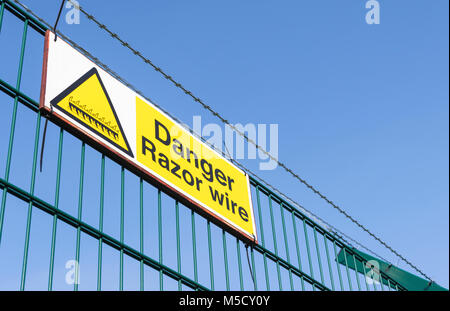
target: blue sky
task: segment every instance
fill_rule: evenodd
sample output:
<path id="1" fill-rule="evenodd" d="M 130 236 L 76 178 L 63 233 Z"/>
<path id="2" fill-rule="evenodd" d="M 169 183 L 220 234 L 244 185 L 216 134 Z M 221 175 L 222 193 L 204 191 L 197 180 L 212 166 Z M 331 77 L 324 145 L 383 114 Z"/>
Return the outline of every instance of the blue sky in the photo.
<path id="1" fill-rule="evenodd" d="M 137 1 L 79 1 L 82 6 L 188 88 L 232 123 L 279 124 L 279 159 L 304 178 L 442 285 L 449 288 L 449 225 L 448 48 L 448 0 L 427 1 L 381 0 L 381 24 L 368 26 L 365 21 L 365 0 L 343 1 L 326 0 L 304 1 L 205 1 Z M 105 63 L 144 93 L 184 122 L 192 126 L 192 116 L 201 114 L 203 123 L 220 122 L 100 30 L 82 14 L 79 25 L 66 25 L 64 9 L 58 28 Z M 407 269 L 397 258 L 280 168 L 273 171 L 257 171 L 259 175 L 327 221 L 401 267 Z M 23 90 L 37 98 L 40 85 L 40 36 L 35 37 L 38 53 L 29 52 L 34 72 L 23 85 Z M 51 24 L 55 21 L 60 1 L 42 1 L 22 0 L 25 4 Z M 57 129 L 49 131 L 49 150 L 56 149 Z M 259 162 L 245 159 L 244 164 L 256 172 Z M 16 65 L 3 64 L 3 74 L 16 71 Z"/>

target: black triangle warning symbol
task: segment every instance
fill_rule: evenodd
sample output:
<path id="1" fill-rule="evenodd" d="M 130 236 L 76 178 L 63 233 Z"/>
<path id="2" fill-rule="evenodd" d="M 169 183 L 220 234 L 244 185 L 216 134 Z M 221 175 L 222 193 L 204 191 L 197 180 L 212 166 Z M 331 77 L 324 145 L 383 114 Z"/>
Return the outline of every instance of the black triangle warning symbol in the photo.
<path id="1" fill-rule="evenodd" d="M 52 100 L 50 102 L 52 106 L 65 114 L 89 130 L 100 136 L 122 151 L 133 157 L 133 155 L 113 105 L 96 68 L 92 68 L 85 74 Z"/>

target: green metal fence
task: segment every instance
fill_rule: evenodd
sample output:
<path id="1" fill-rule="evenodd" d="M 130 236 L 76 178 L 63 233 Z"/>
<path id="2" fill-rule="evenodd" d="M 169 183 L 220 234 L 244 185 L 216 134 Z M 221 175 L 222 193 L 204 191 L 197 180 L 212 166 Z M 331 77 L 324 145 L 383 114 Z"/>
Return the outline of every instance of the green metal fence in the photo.
<path id="1" fill-rule="evenodd" d="M 365 269 L 365 260 L 341 239 L 328 231 L 255 179 L 250 179 L 260 245 L 248 247 L 242 242 L 169 196 L 55 125 L 49 122 L 43 173 L 39 171 L 38 159 L 45 121 L 38 109 L 38 93 L 44 34 L 47 28 L 10 1 L 1 0 L 0 15 L 0 41 L 11 21 L 19 31 L 12 31 L 11 37 L 20 37 L 15 48 L 8 37 L 0 42 L 0 69 L 5 62 L 18 61 L 15 79 L 3 77 L 4 71 L 0 70 L 0 89 L 1 122 L 0 159 L 3 170 L 0 180 L 1 201 L 0 210 L 0 289 L 24 290 L 28 289 L 121 290 L 405 290 L 402 286 L 382 272 L 380 283 L 368 283 L 364 274 L 352 269 L 358 262 Z M 80 281 L 72 284 L 66 280 L 67 272 L 66 259 L 74 259 L 80 266 Z M 22 83 L 27 74 L 25 66 L 31 66 L 38 72 L 23 91 Z M 29 52 L 29 40 L 34 40 L 38 47 Z M 340 264 L 336 259 L 342 251 L 346 264 Z M 10 53 L 15 56 L 11 58 L 4 54 Z"/>

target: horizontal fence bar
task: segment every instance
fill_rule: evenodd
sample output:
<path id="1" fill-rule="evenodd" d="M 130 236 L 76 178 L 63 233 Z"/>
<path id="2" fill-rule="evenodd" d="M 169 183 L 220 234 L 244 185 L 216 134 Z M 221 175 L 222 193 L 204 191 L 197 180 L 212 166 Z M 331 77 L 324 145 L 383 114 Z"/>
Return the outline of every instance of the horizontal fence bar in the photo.
<path id="1" fill-rule="evenodd" d="M 17 98 L 19 102 L 23 104 L 32 110 L 36 112 L 39 110 L 39 103 L 38 103 L 17 89 L 6 82 L 4 80 L 0 79 L 0 90 L 4 92 L 6 94 L 13 98 Z"/>
<path id="2" fill-rule="evenodd" d="M 29 24 L 29 26 L 35 30 L 42 35 L 45 35 L 45 31 L 49 28 L 43 24 L 35 18 L 26 12 L 21 8 L 17 5 L 11 1 L 7 0 L 0 0 L 2 4 L 4 3 L 7 10 L 17 17 L 18 18 L 23 21 L 28 20 Z"/>

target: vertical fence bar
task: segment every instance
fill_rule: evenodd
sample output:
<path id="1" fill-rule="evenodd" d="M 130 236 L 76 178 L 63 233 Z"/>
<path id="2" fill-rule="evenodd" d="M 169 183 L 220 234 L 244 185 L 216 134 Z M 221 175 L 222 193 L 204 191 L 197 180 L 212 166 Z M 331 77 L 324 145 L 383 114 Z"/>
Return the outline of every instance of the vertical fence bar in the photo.
<path id="1" fill-rule="evenodd" d="M 324 280 L 324 276 L 322 266 L 321 260 L 320 251 L 317 238 L 317 232 L 316 227 L 313 227 L 313 231 L 315 243 L 316 248 L 317 256 L 319 267 L 320 276 L 322 284 L 325 284 Z"/>
<path id="2" fill-rule="evenodd" d="M 333 292 L 335 289 L 333 274 L 332 268 L 330 260 L 328 245 L 327 240 L 328 240 L 326 236 L 327 235 L 323 235 L 325 248 L 326 252 L 328 266 L 330 277 L 332 288 Z"/>
<path id="3" fill-rule="evenodd" d="M 2 197 L 0 208 L 0 245 L 1 243 L 2 231 L 3 225 L 3 221 L 5 209 L 6 200 L 6 196 L 7 192 L 5 188 L 4 190 L 3 188 Z M 1 32 L 1 31 L 3 20 L 5 3 L 3 2 L 1 3 L 0 12 L 0 34 Z"/>
<path id="4" fill-rule="evenodd" d="M 348 265 L 346 251 L 344 246 L 342 249 L 344 253 L 345 264 L 346 268 L 347 278 L 349 283 L 349 287 L 350 291 L 354 290 L 352 288 L 351 278 L 350 276 L 349 269 Z"/>
<path id="5" fill-rule="evenodd" d="M 26 42 L 28 29 L 28 25 L 29 21 L 27 17 L 24 22 L 24 27 L 22 35 L 21 49 L 20 52 L 19 65 L 17 78 L 16 85 L 16 89 L 19 90 L 21 85 L 21 81 L 23 71 L 24 57 Z M 18 98 L 16 95 L 16 103 Z"/>
<path id="6" fill-rule="evenodd" d="M 3 218 L 3 217 L 5 213 L 6 193 L 6 189 L 3 189 L 2 197 L 2 201 L 0 207 L 0 244 L 2 240 Z M 0 33 L 1 33 L 3 22 L 3 14 L 5 10 L 5 4 L 3 1 L 2 4 L 0 8 Z"/>
<path id="7" fill-rule="evenodd" d="M 49 274 L 48 287 L 48 291 L 52 291 L 53 280 L 54 264 L 55 250 L 56 244 L 55 246 L 56 241 L 57 223 L 57 216 L 55 215 L 53 216 L 52 233 L 51 248 L 50 259 Z"/>
<path id="8" fill-rule="evenodd" d="M 376 282 L 372 282 L 372 283 L 374 290 L 374 291 L 378 291 L 378 287 L 376 286 Z"/>
<path id="9" fill-rule="evenodd" d="M 379 273 L 380 281 L 380 286 L 382 291 L 384 291 L 383 280 L 382 275 L 383 274 Z"/>
<path id="10" fill-rule="evenodd" d="M 0 8 L 0 34 L 1 32 L 3 19 L 4 11 L 5 4 L 6 3 L 2 2 Z"/>
<path id="11" fill-rule="evenodd" d="M 294 210 L 292 210 L 291 215 L 292 220 L 293 224 L 294 235 L 295 239 L 296 251 L 298 261 L 299 269 L 300 270 L 303 272 L 301 260 L 299 245 L 297 229 L 297 227 L 295 219 L 296 216 L 295 215 Z M 303 276 L 301 276 L 301 280 L 302 290 L 304 291 L 305 289 L 304 280 Z"/>
<path id="12" fill-rule="evenodd" d="M 378 291 L 377 290 L 375 283 L 376 282 L 372 282 L 373 287 L 374 291 Z"/>
<path id="13" fill-rule="evenodd" d="M 255 188 L 257 200 L 258 213 L 259 217 L 260 228 L 261 230 L 260 234 L 262 247 L 265 248 L 264 232 L 262 219 L 261 208 L 260 199 L 259 188 L 257 185 Z M 266 289 L 270 291 L 270 285 L 268 273 L 267 262 L 266 254 L 264 252 L 263 254 L 263 258 L 265 275 L 266 283 Z"/>
<path id="14" fill-rule="evenodd" d="M 305 239 L 305 243 L 307 248 L 307 252 L 309 264 L 310 272 L 311 277 L 314 278 L 314 272 L 311 258 L 311 254 L 309 244 L 309 242 L 307 230 L 305 219 L 302 220 L 303 223 Z M 312 284 L 313 290 L 315 290 L 315 286 L 316 285 Z"/>
<path id="15" fill-rule="evenodd" d="M 162 217 L 161 196 L 161 191 L 162 190 L 158 189 L 158 240 L 159 260 L 159 264 L 163 264 L 163 258 L 162 239 Z M 160 291 L 164 290 L 163 289 L 163 273 L 161 269 L 159 271 L 159 281 Z"/>
<path id="16" fill-rule="evenodd" d="M 286 226 L 284 216 L 284 207 L 282 202 L 280 205 L 280 211 L 281 215 L 283 232 L 283 236 L 285 244 L 286 258 L 288 263 L 291 264 L 290 258 L 288 241 L 287 237 Z M 291 290 L 294 290 L 293 280 L 292 273 L 291 269 L 288 270 L 289 275 L 290 285 Z"/>
<path id="17" fill-rule="evenodd" d="M 224 262 L 225 270 L 226 286 L 226 290 L 229 291 L 230 289 L 229 275 L 227 253 L 227 248 L 226 239 L 225 230 L 222 229 L 223 250 L 224 254 Z"/>
<path id="18" fill-rule="evenodd" d="M 8 146 L 6 167 L 5 168 L 5 181 L 8 181 L 10 172 L 11 160 L 13 146 L 17 116 L 18 102 L 18 98 L 17 94 L 14 98 L 13 114 L 11 120 L 9 141 Z M 23 68 L 24 55 L 26 42 L 27 33 L 28 25 L 28 19 L 25 19 L 23 32 L 22 34 L 22 38 L 20 54 L 18 70 L 17 74 L 16 87 L 17 90 L 20 90 L 21 80 Z M 1 205 L 0 210 L 0 243 L 1 243 L 3 224 L 5 210 L 7 190 L 6 187 L 3 190 Z"/>
<path id="19" fill-rule="evenodd" d="M 271 222 L 272 231 L 274 247 L 275 254 L 278 258 L 278 250 L 277 246 L 276 233 L 274 220 L 273 213 L 272 202 L 271 195 L 268 196 L 269 202 L 269 207 Z M 282 291 L 282 284 L 280 270 L 279 263 L 280 262 L 276 261 L 277 273 L 279 286 L 279 290 Z"/>
<path id="20" fill-rule="evenodd" d="M 140 251 L 142 255 L 144 252 L 144 222 L 143 201 L 143 180 L 144 179 L 140 178 L 139 183 L 139 191 L 140 195 L 139 195 L 140 223 Z M 144 263 L 142 258 L 140 261 L 140 290 L 144 292 Z"/>
<path id="21" fill-rule="evenodd" d="M 214 290 L 214 278 L 213 259 L 212 252 L 211 235 L 210 222 L 208 219 L 207 223 L 207 227 L 208 243 L 209 256 L 210 272 L 210 280 L 211 290 Z"/>
<path id="22" fill-rule="evenodd" d="M 367 275 L 365 264 L 365 263 L 362 262 L 362 264 L 364 275 L 364 281 L 366 288 L 367 291 L 370 291 L 368 284 Z"/>
<path id="23" fill-rule="evenodd" d="M 4 218 L 6 203 L 7 190 L 8 189 L 4 188 L 2 193 L 2 197 L 0 209 L 0 243 L 1 245 L 2 237 L 2 233 Z"/>
<path id="24" fill-rule="evenodd" d="M 178 201 L 175 201 L 176 222 L 176 233 L 177 253 L 177 272 L 181 274 L 181 258 L 180 239 L 180 233 L 179 214 L 179 205 Z M 182 289 L 182 285 L 181 280 L 178 280 L 178 290 L 181 291 Z"/>
<path id="25" fill-rule="evenodd" d="M 252 247 L 251 249 L 251 258 L 252 272 L 254 283 L 254 290 L 257 291 L 258 289 L 257 282 L 256 269 L 254 257 L 254 251 Z"/>
<path id="26" fill-rule="evenodd" d="M 105 155 L 102 155 L 101 162 L 101 169 L 100 192 L 100 208 L 99 214 L 100 212 L 99 219 L 99 231 L 103 233 L 103 227 L 104 205 L 104 197 L 105 175 Z M 98 256 L 97 279 L 97 291 L 101 291 L 102 271 L 102 248 L 103 238 L 101 237 L 99 238 L 98 251 Z"/>
<path id="27" fill-rule="evenodd" d="M 340 265 L 337 259 L 336 261 L 336 265 L 337 267 L 339 280 L 340 286 L 341 291 L 345 290 L 344 289 L 342 277 L 340 267 Z M 333 240 L 333 245 L 335 258 L 339 257 L 338 256 L 338 253 L 337 253 L 335 240 Z"/>
<path id="28" fill-rule="evenodd" d="M 354 268 L 355 274 L 355 275 L 357 282 L 358 289 L 359 291 L 361 290 L 359 276 L 357 266 L 355 255 L 353 253 L 353 258 L 355 269 Z"/>
<path id="29" fill-rule="evenodd" d="M 258 213 L 260 226 L 260 238 L 262 246 L 263 247 L 265 247 L 264 231 L 263 226 L 262 216 L 261 211 L 260 202 L 259 187 L 257 186 L 256 185 L 255 189 L 257 200 Z"/>
<path id="30" fill-rule="evenodd" d="M 265 252 L 263 255 L 264 260 L 264 264 L 266 265 L 264 265 L 266 280 L 266 290 L 269 291 L 270 291 L 270 283 L 268 271 L 267 260 Z"/>
<path id="31" fill-rule="evenodd" d="M 27 269 L 28 254 L 30 234 L 32 211 L 33 204 L 30 201 L 28 205 L 27 221 L 25 237 L 24 253 L 23 258 L 21 278 L 20 289 L 22 292 L 25 288 L 26 273 Z M 35 182 L 36 172 L 36 167 L 38 150 L 39 134 L 40 130 L 41 116 L 40 112 L 38 112 L 36 126 L 34 144 L 32 171 L 30 186 L 30 194 L 34 195 Z"/>
<path id="32" fill-rule="evenodd" d="M 63 145 L 63 141 L 64 133 L 61 127 L 60 131 L 58 151 L 57 170 L 55 196 L 55 203 L 54 205 L 57 210 L 59 207 L 60 182 L 61 174 L 62 151 Z M 54 260 L 56 243 L 57 217 L 56 213 L 53 217 L 52 232 L 51 248 L 50 261 L 49 271 L 48 290 L 51 291 L 52 289 L 53 282 Z"/>
<path id="33" fill-rule="evenodd" d="M 80 177 L 79 186 L 78 211 L 78 215 L 77 216 L 79 221 L 81 221 L 82 217 L 82 207 L 83 191 L 84 173 L 85 151 L 85 144 L 84 142 L 82 143 L 81 152 Z M 74 285 L 74 291 L 78 291 L 79 269 L 80 246 L 80 239 L 81 231 L 79 226 L 77 226 L 76 252 L 75 280 Z"/>
<path id="34" fill-rule="evenodd" d="M 241 291 L 244 291 L 243 279 L 242 266 L 241 254 L 240 249 L 240 245 L 239 240 L 237 237 L 236 240 L 237 254 L 239 274 L 240 288 Z"/>
<path id="35" fill-rule="evenodd" d="M 193 246 L 192 244 L 193 250 L 193 258 L 194 274 L 194 278 L 195 282 L 198 282 L 198 276 L 197 259 L 196 240 L 195 218 L 195 214 L 194 211 L 191 211 L 191 220 L 192 240 Z"/>
<path id="36" fill-rule="evenodd" d="M 121 167 L 121 191 L 120 212 L 120 242 L 123 246 L 124 242 L 124 195 L 125 197 L 124 190 L 124 184 L 125 182 L 124 177 L 125 173 L 124 171 L 124 167 Z M 124 254 L 123 249 L 121 246 L 120 253 L 120 263 L 119 284 L 119 291 L 123 291 L 124 265 Z"/>

